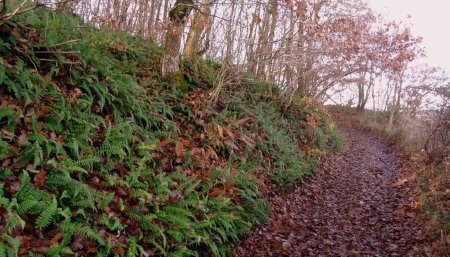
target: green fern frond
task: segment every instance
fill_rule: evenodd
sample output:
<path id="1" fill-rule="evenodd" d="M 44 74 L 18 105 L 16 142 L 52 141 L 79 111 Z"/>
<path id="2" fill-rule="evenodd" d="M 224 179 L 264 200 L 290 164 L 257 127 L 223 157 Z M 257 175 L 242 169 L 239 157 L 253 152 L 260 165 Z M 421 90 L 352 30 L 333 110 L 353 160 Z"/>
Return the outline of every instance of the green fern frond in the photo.
<path id="1" fill-rule="evenodd" d="M 53 198 L 52 202 L 50 204 L 47 209 L 42 212 L 38 218 L 35 223 L 38 228 L 42 229 L 48 226 L 52 220 L 53 220 L 54 216 L 58 214 L 58 204 L 56 198 Z"/>
<path id="2" fill-rule="evenodd" d="M 1 107 L 0 110 L 0 122 L 2 119 L 6 119 L 6 129 L 9 131 L 13 131 L 15 128 L 18 122 L 18 120 L 22 115 L 21 111 L 17 110 L 15 110 L 11 107 Z"/>
<path id="3" fill-rule="evenodd" d="M 72 223 L 68 221 L 63 221 L 59 226 L 60 230 L 64 233 L 64 238 L 69 238 L 76 233 L 78 233 L 88 238 L 97 242 L 101 245 L 105 245 L 105 240 L 101 235 L 100 237 L 99 233 L 88 225 L 80 222 L 74 223 Z"/>
<path id="4" fill-rule="evenodd" d="M 11 236 L 5 233 L 1 233 L 3 234 L 0 234 L 0 252 L 1 256 L 11 257 L 15 257 L 19 256 L 19 251 L 21 242 L 20 239 L 11 237 Z"/>
<path id="5" fill-rule="evenodd" d="M 194 219 L 195 219 L 195 215 L 188 209 L 182 207 L 172 206 L 168 205 L 170 206 L 165 206 L 163 207 L 163 211 L 169 214 L 177 214 Z"/>
<path id="6" fill-rule="evenodd" d="M 109 194 L 105 197 L 105 198 L 98 206 L 99 209 L 102 209 L 109 205 L 112 200 L 114 199 L 115 193 L 113 192 Z"/>

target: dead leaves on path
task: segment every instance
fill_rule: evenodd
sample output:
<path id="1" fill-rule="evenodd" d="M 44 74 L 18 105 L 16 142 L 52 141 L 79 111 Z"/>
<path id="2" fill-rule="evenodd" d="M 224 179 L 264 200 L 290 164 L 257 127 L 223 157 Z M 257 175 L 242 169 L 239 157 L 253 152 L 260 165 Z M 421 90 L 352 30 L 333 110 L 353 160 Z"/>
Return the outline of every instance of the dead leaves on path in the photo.
<path id="1" fill-rule="evenodd" d="M 414 180 L 403 164 L 406 160 L 397 154 L 379 139 L 356 130 L 346 130 L 346 147 L 340 154 L 327 158 L 319 174 L 287 196 L 272 198 L 273 212 L 270 223 L 255 230 L 234 252 L 234 256 L 426 256 L 430 256 L 423 220 L 418 212 L 417 203 L 417 194 Z"/>

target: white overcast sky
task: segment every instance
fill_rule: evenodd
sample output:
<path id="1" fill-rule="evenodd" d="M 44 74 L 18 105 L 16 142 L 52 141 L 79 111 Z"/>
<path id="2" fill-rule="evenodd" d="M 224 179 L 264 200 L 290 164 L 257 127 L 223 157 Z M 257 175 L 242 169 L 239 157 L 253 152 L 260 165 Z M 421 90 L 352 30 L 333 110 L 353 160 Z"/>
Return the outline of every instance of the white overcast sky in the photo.
<path id="1" fill-rule="evenodd" d="M 440 66 L 450 73 L 450 0 L 367 0 L 375 10 L 395 20 L 403 20 L 410 14 L 413 25 L 413 32 L 423 38 L 423 44 L 426 48 L 427 56 L 426 62 L 434 66 Z"/>

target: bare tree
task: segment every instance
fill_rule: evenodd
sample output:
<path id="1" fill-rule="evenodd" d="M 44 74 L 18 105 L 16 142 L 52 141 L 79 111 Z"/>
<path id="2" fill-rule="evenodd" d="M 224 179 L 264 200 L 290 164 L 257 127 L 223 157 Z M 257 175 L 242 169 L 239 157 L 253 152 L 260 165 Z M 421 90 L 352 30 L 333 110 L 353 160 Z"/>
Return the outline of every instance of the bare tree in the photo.
<path id="1" fill-rule="evenodd" d="M 212 0 L 201 0 L 201 6 L 197 8 L 191 26 L 189 30 L 184 48 L 184 59 L 193 63 L 196 63 L 199 50 L 199 46 L 201 35 L 206 28 L 210 26 L 211 12 L 211 8 Z"/>
<path id="2" fill-rule="evenodd" d="M 175 72 L 179 67 L 179 56 L 181 44 L 181 38 L 188 16 L 193 8 L 194 3 L 193 0 L 177 0 L 172 8 L 169 13 L 169 18 L 170 20 L 167 29 L 165 42 L 164 46 L 166 51 L 164 56 L 162 72 L 166 74 Z"/>

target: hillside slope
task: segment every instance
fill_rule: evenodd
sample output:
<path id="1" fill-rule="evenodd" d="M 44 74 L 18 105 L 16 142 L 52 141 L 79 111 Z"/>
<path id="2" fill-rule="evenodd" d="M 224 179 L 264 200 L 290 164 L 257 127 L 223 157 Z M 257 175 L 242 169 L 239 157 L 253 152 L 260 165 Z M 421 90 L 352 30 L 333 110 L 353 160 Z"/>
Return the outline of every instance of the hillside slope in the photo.
<path id="1" fill-rule="evenodd" d="M 273 192 L 294 184 L 315 170 L 324 151 L 338 149 L 340 142 L 338 131 L 318 102 L 307 99 L 286 109 L 278 98 L 264 94 L 265 85 L 247 74 L 241 88 L 228 91 L 217 105 L 208 104 L 208 94 L 221 64 L 203 60 L 199 65 L 201 73 L 197 74 L 194 67 L 186 65 L 182 71 L 164 79 L 158 72 L 163 51 L 160 47 L 125 34 L 102 31 L 89 26 L 76 17 L 38 10 L 1 25 L 0 30 L 0 256 L 112 256 L 116 255 L 139 256 L 223 256 L 229 253 L 229 246 L 235 243 L 256 224 L 266 220 L 271 209 L 265 198 Z"/>

